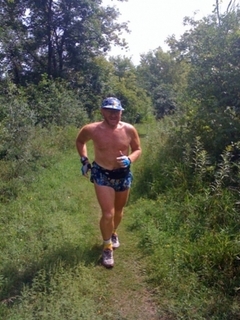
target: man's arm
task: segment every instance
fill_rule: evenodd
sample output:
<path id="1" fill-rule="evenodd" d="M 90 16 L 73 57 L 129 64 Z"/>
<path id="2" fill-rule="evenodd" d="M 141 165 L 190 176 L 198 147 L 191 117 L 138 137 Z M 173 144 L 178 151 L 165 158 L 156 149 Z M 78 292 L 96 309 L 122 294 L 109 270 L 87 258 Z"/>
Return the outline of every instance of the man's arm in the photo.
<path id="1" fill-rule="evenodd" d="M 87 157 L 87 148 L 86 144 L 90 139 L 90 135 L 89 128 L 88 124 L 81 129 L 80 130 L 77 136 L 76 141 L 76 147 L 79 154 L 81 158 L 84 157 L 88 158 Z"/>
<path id="2" fill-rule="evenodd" d="M 88 126 L 84 126 L 79 132 L 77 136 L 76 143 L 76 147 L 78 152 L 80 156 L 80 160 L 82 164 L 81 171 L 84 176 L 88 177 L 87 172 L 91 169 L 91 165 L 88 159 L 87 154 L 87 148 L 86 143 L 89 139 L 90 141 L 90 127 Z"/>
<path id="3" fill-rule="evenodd" d="M 131 143 L 130 141 L 131 152 L 128 156 L 129 160 L 130 158 L 131 163 L 135 162 L 140 156 L 142 152 L 140 141 L 140 139 L 137 130 L 132 125 L 131 132 Z"/>
<path id="4" fill-rule="evenodd" d="M 140 156 L 142 151 L 141 148 L 140 143 L 140 139 L 137 131 L 133 125 L 127 124 L 126 130 L 128 135 L 130 138 L 130 145 L 131 153 L 127 155 L 126 154 L 124 155 L 120 149 L 119 151 L 121 156 L 117 157 L 117 161 L 123 169 L 131 165 L 131 163 L 135 162 Z"/>

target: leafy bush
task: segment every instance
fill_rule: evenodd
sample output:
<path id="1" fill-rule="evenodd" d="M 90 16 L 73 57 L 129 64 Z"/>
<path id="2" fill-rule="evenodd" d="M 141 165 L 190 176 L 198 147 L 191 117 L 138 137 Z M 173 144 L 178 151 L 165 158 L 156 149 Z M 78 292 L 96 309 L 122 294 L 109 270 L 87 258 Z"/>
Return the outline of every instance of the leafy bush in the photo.
<path id="1" fill-rule="evenodd" d="M 65 127 L 65 128 L 54 126 L 48 128 L 42 128 L 38 126 L 30 127 L 26 140 L 22 142 L 21 147 L 17 146 L 15 150 L 15 146 L 16 140 L 7 150 L 5 158 L 0 160 L 1 169 L 0 176 L 1 180 L 0 187 L 0 197 L 1 201 L 8 201 L 13 198 L 17 197 L 19 191 L 23 189 L 25 185 L 31 183 L 35 178 L 38 171 L 47 168 L 55 162 L 66 152 L 74 147 L 75 147 L 75 139 L 77 132 L 77 128 L 73 127 Z M 20 150 L 17 155 L 16 150 Z"/>
<path id="2" fill-rule="evenodd" d="M 52 124 L 59 126 L 65 126 L 70 125 L 81 126 L 86 123 L 88 119 L 87 114 L 80 99 L 78 94 L 67 85 L 67 83 L 62 80 L 48 80 L 45 74 L 41 81 L 36 85 L 30 84 L 25 91 L 26 97 L 31 110 L 33 110 L 36 115 L 36 124 L 40 124 L 43 126 L 47 126 Z"/>

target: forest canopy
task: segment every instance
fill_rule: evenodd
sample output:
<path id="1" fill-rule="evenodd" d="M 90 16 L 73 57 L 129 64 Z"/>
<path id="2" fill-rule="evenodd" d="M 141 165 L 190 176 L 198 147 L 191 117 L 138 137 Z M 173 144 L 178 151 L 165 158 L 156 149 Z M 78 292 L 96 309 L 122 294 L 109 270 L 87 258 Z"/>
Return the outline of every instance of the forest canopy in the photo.
<path id="1" fill-rule="evenodd" d="M 174 35 L 166 40 L 170 49 L 166 52 L 159 48 L 142 55 L 139 65 L 135 67 L 130 58 L 120 56 L 107 58 L 112 44 L 126 48 L 127 44 L 121 36 L 123 30 L 128 31 L 127 23 L 118 23 L 119 11 L 114 7 L 102 5 L 102 1 L 84 0 L 44 0 L 40 1 L 24 0 L 11 1 L 1 1 L 0 22 L 0 89 L 1 153 L 3 158 L 8 154 L 15 154 L 6 150 L 10 140 L 19 135 L 18 128 L 22 133 L 38 126 L 47 128 L 51 125 L 64 126 L 73 125 L 78 127 L 85 123 L 100 118 L 99 107 L 103 98 L 109 95 L 118 96 L 125 108 L 123 119 L 133 123 L 146 123 L 169 116 L 177 116 L 185 131 L 181 137 L 185 143 L 193 143 L 196 136 L 201 138 L 204 146 L 213 158 L 218 159 L 225 147 L 238 142 L 240 100 L 239 93 L 239 45 L 240 41 L 239 30 L 239 7 L 231 0 L 226 12 L 220 14 L 218 0 L 212 14 L 201 19 L 186 17 L 183 23 L 190 28 L 177 40 Z M 25 141 L 24 135 L 21 139 Z"/>

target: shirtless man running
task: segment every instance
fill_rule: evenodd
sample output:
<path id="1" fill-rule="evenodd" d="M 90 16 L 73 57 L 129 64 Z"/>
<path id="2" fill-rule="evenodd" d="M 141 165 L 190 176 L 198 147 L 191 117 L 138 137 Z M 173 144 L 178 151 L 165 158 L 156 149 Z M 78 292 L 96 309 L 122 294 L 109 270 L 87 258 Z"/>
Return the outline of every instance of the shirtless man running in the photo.
<path id="1" fill-rule="evenodd" d="M 113 254 L 113 249 L 118 248 L 120 244 L 116 230 L 120 223 L 123 216 L 123 209 L 128 199 L 131 184 L 133 178 L 130 169 L 131 163 L 135 162 L 141 154 L 141 149 L 139 136 L 135 128 L 130 124 L 121 121 L 122 109 L 121 103 L 117 98 L 109 97 L 102 101 L 101 112 L 103 119 L 102 121 L 89 124 L 82 127 L 78 134 L 76 141 L 76 147 L 81 158 L 82 168 L 82 174 L 88 177 L 88 171 L 91 170 L 91 175 L 90 179 L 94 184 L 97 199 L 101 208 L 102 214 L 100 221 L 100 228 L 103 240 L 102 264 L 106 267 L 113 267 L 114 263 Z M 93 140 L 95 158 L 91 166 L 88 159 L 86 142 Z"/>

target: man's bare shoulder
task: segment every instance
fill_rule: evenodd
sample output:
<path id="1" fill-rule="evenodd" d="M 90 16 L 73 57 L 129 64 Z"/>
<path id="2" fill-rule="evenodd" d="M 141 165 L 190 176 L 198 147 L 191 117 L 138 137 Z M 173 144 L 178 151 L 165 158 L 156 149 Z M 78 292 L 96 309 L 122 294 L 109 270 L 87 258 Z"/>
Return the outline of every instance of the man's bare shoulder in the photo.
<path id="1" fill-rule="evenodd" d="M 77 141 L 82 141 L 84 143 L 89 140 L 94 138 L 93 137 L 97 134 L 94 134 L 99 131 L 100 125 L 101 127 L 102 122 L 93 122 L 95 123 L 90 123 L 83 126 L 80 130 L 77 139 L 79 140 Z"/>
<path id="2" fill-rule="evenodd" d="M 133 125 L 129 123 L 121 121 L 120 123 L 122 127 L 126 128 L 127 129 L 134 130 L 135 129 Z"/>
<path id="3" fill-rule="evenodd" d="M 92 123 L 86 124 L 86 125 L 82 127 L 82 131 L 87 133 L 89 134 L 93 133 L 101 127 L 102 123 L 103 122 L 94 122 Z"/>
<path id="4" fill-rule="evenodd" d="M 131 133 L 136 133 L 137 131 L 135 127 L 131 124 L 126 122 L 121 122 L 122 127 L 128 132 Z"/>
<path id="5" fill-rule="evenodd" d="M 99 127 L 100 125 L 101 127 L 102 122 L 101 121 L 99 122 L 95 122 L 87 124 L 82 128 L 85 128 L 87 130 L 91 130 Z"/>

